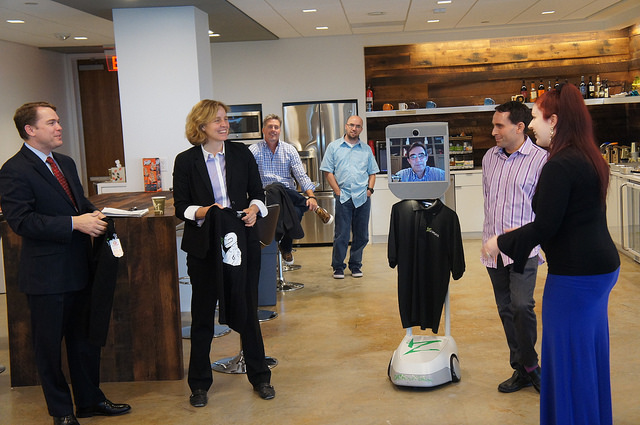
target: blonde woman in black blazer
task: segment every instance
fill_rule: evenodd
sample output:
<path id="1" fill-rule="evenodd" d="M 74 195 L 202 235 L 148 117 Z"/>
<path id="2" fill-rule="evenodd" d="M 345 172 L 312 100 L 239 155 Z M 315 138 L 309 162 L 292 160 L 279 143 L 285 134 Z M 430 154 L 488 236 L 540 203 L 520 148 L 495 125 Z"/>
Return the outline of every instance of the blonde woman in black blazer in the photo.
<path id="1" fill-rule="evenodd" d="M 240 333 L 247 369 L 247 376 L 255 391 L 264 399 L 273 399 L 276 390 L 270 385 L 270 371 L 266 362 L 263 342 L 257 315 L 257 297 L 260 262 L 260 245 L 253 227 L 259 215 L 266 215 L 263 190 L 255 159 L 244 144 L 227 141 L 229 126 L 227 115 L 229 109 L 224 103 L 213 100 L 202 100 L 193 107 L 187 118 L 186 137 L 193 146 L 176 157 L 173 176 L 175 215 L 186 223 L 181 247 L 187 254 L 187 265 L 192 287 L 192 304 L 191 347 L 188 380 L 191 391 L 190 402 L 195 408 L 207 405 L 207 392 L 212 384 L 211 362 L 209 356 L 213 336 L 216 305 L 219 300 L 221 321 L 236 317 L 235 322 L 229 321 L 229 325 Z M 238 293 L 244 293 L 243 299 L 224 299 L 234 295 L 224 289 L 230 282 L 222 282 L 221 244 L 217 236 L 231 230 L 216 228 L 227 220 L 236 220 L 245 225 L 240 228 L 246 231 L 246 235 L 237 235 L 247 241 L 242 266 L 246 268 L 245 287 Z M 238 311 L 242 311 L 244 317 L 238 318 Z"/>

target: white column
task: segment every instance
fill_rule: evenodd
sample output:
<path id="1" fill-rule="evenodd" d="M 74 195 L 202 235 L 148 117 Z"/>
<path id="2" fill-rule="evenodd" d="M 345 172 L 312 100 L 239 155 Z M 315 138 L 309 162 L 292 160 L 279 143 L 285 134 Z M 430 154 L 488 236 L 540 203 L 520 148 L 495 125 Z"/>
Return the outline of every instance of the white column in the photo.
<path id="1" fill-rule="evenodd" d="M 213 94 L 212 65 L 208 34 L 208 15 L 195 7 L 174 7 L 123 9 L 113 9 L 114 31 L 118 61 L 118 75 L 124 143 L 127 191 L 143 191 L 142 158 L 162 158 L 162 188 L 167 191 L 172 185 L 172 174 L 174 157 L 191 146 L 184 136 L 185 119 L 192 106 L 204 98 L 211 98 Z"/>

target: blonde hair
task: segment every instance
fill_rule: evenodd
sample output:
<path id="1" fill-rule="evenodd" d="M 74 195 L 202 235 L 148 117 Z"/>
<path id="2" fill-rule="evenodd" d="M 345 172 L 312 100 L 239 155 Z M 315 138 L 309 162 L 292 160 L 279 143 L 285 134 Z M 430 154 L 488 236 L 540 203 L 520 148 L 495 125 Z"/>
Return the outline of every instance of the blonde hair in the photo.
<path id="1" fill-rule="evenodd" d="M 219 108 L 222 107 L 227 113 L 231 110 L 227 105 L 220 101 L 207 99 L 203 99 L 195 105 L 187 116 L 185 128 L 185 135 L 188 141 L 193 145 L 201 145 L 206 141 L 207 137 L 203 130 L 203 126 L 211 122 L 215 119 Z"/>
<path id="2" fill-rule="evenodd" d="M 263 127 L 266 127 L 267 122 L 271 120 L 278 120 L 281 127 L 282 123 L 282 121 L 280 117 L 276 114 L 269 114 L 264 118 L 263 123 Z"/>

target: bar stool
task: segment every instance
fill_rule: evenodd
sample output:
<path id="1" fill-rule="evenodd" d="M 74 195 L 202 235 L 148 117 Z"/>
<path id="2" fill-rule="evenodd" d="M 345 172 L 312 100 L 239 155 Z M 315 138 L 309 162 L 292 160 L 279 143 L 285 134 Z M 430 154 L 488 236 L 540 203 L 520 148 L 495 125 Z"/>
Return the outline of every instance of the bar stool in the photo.
<path id="1" fill-rule="evenodd" d="M 268 213 L 266 217 L 256 222 L 255 226 L 257 231 L 261 246 L 263 248 L 271 244 L 274 240 L 280 208 L 280 204 L 267 205 Z M 212 370 L 222 373 L 233 374 L 242 374 L 246 373 L 246 362 L 241 348 L 239 352 L 236 356 L 231 357 L 227 357 L 214 362 L 211 365 Z M 264 320 L 270 320 L 277 317 L 277 313 L 266 310 L 258 310 L 258 317 L 259 321 L 265 321 L 260 319 L 261 315 L 268 318 Z M 277 359 L 269 356 L 265 356 L 266 362 L 269 368 L 275 367 L 278 363 Z"/>
<path id="2" fill-rule="evenodd" d="M 298 290 L 303 288 L 305 284 L 299 283 L 286 281 L 283 274 L 284 270 L 282 254 L 278 249 L 278 271 L 277 286 L 277 290 L 282 292 L 286 292 Z"/>

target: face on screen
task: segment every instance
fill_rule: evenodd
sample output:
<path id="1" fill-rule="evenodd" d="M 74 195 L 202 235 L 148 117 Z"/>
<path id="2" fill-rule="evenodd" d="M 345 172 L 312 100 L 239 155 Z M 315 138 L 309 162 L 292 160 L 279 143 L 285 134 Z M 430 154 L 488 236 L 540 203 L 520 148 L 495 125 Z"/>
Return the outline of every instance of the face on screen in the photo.
<path id="1" fill-rule="evenodd" d="M 433 137 L 425 137 L 391 138 L 391 160 L 390 173 L 392 176 L 392 181 L 401 182 L 430 181 L 445 181 L 444 137 L 439 136 Z"/>

